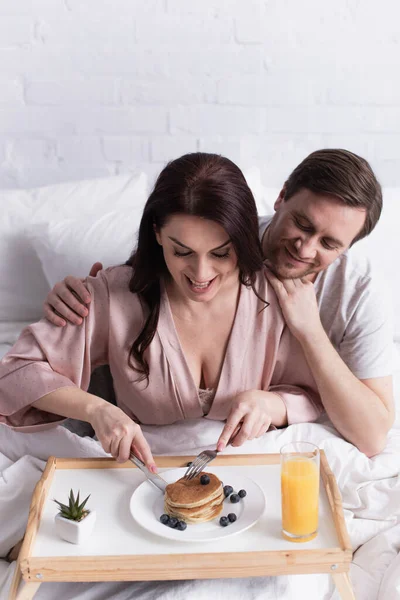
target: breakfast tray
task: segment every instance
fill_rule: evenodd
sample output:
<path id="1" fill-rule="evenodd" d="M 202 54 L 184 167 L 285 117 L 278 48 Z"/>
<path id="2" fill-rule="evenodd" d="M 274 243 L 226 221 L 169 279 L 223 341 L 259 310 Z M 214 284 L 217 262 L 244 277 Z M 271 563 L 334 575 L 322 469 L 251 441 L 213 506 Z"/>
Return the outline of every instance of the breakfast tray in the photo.
<path id="1" fill-rule="evenodd" d="M 301 544 L 289 542 L 281 538 L 280 454 L 234 455 L 220 455 L 213 462 L 213 467 L 233 467 L 258 483 L 266 495 L 266 511 L 254 526 L 239 534 L 212 542 L 184 542 L 167 540 L 148 532 L 135 521 L 129 511 L 129 503 L 133 492 L 144 479 L 144 475 L 130 462 L 121 464 L 111 459 L 69 459 L 49 458 L 44 472 L 33 493 L 25 536 L 19 555 L 8 600 L 31 600 L 43 582 L 131 581 L 228 578 L 296 574 L 330 573 L 343 600 L 355 600 L 349 576 L 352 550 L 344 519 L 340 492 L 325 455 L 321 449 L 320 524 L 319 533 L 314 540 Z M 81 490 L 81 497 L 91 494 L 89 505 L 96 509 L 97 517 L 94 536 L 88 543 L 74 545 L 57 538 L 54 528 L 54 516 L 58 510 L 52 498 L 65 498 L 71 487 Z M 183 467 L 194 457 L 186 456 L 164 456 L 155 458 L 159 470 Z"/>

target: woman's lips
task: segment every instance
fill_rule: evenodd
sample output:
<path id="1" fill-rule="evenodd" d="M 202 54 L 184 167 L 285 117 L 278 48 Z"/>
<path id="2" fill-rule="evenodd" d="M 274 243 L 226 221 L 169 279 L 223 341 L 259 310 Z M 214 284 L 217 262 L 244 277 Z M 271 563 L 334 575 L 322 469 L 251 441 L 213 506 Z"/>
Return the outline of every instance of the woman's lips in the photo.
<path id="1" fill-rule="evenodd" d="M 206 282 L 198 282 L 185 275 L 186 278 L 188 282 L 188 284 L 191 290 L 197 294 L 208 292 L 216 278 L 216 277 Z"/>

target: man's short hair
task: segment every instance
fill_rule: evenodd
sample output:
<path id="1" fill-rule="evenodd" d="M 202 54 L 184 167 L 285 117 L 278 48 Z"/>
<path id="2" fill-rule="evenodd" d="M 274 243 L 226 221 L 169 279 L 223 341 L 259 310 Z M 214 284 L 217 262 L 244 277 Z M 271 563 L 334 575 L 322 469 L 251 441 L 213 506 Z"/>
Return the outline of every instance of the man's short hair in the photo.
<path id="1" fill-rule="evenodd" d="M 296 193 L 305 188 L 317 194 L 335 196 L 348 206 L 366 209 L 366 218 L 363 228 L 353 241 L 352 244 L 366 236 L 373 230 L 380 217 L 382 206 L 382 190 L 368 162 L 359 156 L 349 151 L 341 149 L 322 149 L 312 153 L 301 162 L 290 175 L 285 184 L 285 201 L 290 199 Z"/>

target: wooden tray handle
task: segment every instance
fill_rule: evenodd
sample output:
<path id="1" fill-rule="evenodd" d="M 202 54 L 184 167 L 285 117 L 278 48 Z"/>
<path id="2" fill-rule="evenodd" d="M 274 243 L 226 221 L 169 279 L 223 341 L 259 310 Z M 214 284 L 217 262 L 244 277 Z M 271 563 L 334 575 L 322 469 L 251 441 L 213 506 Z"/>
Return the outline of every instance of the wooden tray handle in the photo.
<path id="1" fill-rule="evenodd" d="M 22 545 L 19 558 L 22 572 L 25 570 L 24 565 L 26 559 L 30 556 L 33 542 L 39 526 L 45 500 L 52 481 L 56 465 L 56 457 L 50 457 L 47 462 L 45 469 L 41 478 L 36 485 L 32 497 L 28 518 L 25 536 Z"/>
<path id="2" fill-rule="evenodd" d="M 352 548 L 349 536 L 347 531 L 343 512 L 342 499 L 334 474 L 330 468 L 324 451 L 320 451 L 321 470 L 321 474 L 334 520 L 338 536 L 339 542 L 343 550 L 352 552 Z"/>

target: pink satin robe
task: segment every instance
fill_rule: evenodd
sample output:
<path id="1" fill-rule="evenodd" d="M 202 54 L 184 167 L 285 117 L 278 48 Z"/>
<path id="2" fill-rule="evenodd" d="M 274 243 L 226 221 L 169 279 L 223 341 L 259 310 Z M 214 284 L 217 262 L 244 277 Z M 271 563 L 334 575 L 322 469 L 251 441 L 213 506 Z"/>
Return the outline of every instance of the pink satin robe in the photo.
<path id="1" fill-rule="evenodd" d="M 63 417 L 35 409 L 31 404 L 48 393 L 66 386 L 77 386 L 87 391 L 92 370 L 102 364 L 110 364 L 118 406 L 138 423 L 162 425 L 203 416 L 197 388 L 187 364 L 174 325 L 167 294 L 162 286 L 159 321 L 157 331 L 145 354 L 150 368 L 149 383 L 137 381 L 138 374 L 133 368 L 129 354 L 132 343 L 142 328 L 144 321 L 144 311 L 138 296 L 129 291 L 128 285 L 132 268 L 123 266 L 101 271 L 96 278 L 88 277 L 87 283 L 92 299 L 88 316 L 82 326 L 70 325 L 61 329 L 43 320 L 24 329 L 16 343 L 0 362 L 0 422 L 22 431 L 33 431 L 46 428 L 60 421 Z M 224 421 L 229 413 L 232 400 L 239 392 L 252 389 L 268 390 L 278 393 L 286 404 L 289 424 L 316 420 L 323 409 L 315 384 L 300 347 L 285 325 L 277 299 L 263 272 L 259 272 L 256 287 L 261 297 L 271 303 L 265 309 L 251 289 L 242 285 L 236 314 L 215 396 L 210 410 L 205 418 Z"/>

